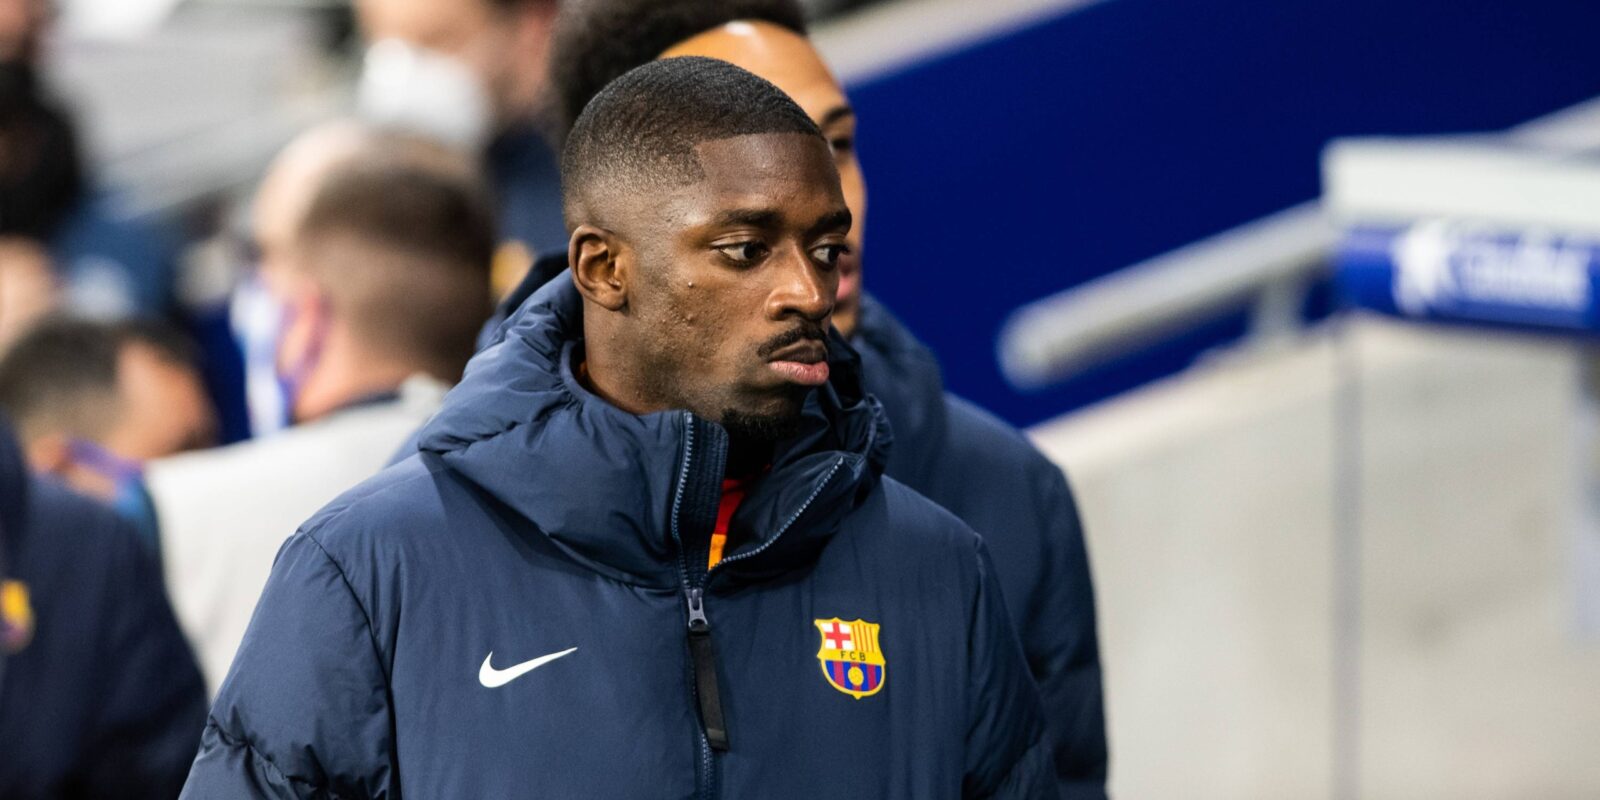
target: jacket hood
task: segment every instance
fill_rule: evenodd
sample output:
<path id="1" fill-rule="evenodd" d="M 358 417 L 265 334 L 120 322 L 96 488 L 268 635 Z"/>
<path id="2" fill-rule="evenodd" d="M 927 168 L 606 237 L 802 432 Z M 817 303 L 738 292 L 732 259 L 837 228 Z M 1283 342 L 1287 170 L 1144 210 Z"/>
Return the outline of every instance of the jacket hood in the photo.
<path id="1" fill-rule="evenodd" d="M 539 533 L 579 563 L 617 580 L 653 586 L 677 586 L 684 569 L 682 540 L 688 526 L 715 512 L 727 449 L 727 434 L 719 425 L 682 410 L 634 416 L 593 395 L 576 379 L 573 367 L 582 356 L 582 302 L 565 273 L 533 294 L 499 329 L 494 342 L 472 359 L 462 380 L 420 434 L 420 448 L 533 524 Z M 810 394 L 804 406 L 801 434 L 776 446 L 771 467 L 749 490 L 731 524 L 729 552 L 718 572 L 757 574 L 794 568 L 815 552 L 875 486 L 887 462 L 890 436 L 879 403 L 861 390 L 859 357 L 838 337 L 829 343 L 831 383 Z"/>
<path id="2" fill-rule="evenodd" d="M 932 352 L 877 300 L 864 292 L 857 328 L 851 341 L 860 354 L 865 390 L 878 399 L 894 428 L 897 444 L 889 458 L 888 474 L 925 494 L 940 465 L 938 454 L 943 452 L 947 426 L 947 411 L 940 367 Z"/>

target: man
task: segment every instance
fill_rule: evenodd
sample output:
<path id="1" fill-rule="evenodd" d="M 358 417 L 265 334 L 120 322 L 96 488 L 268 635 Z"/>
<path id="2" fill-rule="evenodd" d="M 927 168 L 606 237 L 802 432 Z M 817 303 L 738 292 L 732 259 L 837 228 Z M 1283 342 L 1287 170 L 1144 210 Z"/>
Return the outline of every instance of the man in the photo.
<path id="1" fill-rule="evenodd" d="M 176 795 L 204 721 L 205 697 L 199 672 L 164 596 L 158 566 L 139 545 L 130 527 L 111 511 L 46 479 L 25 474 L 19 449 L 0 418 L 0 605 L 0 737 L 5 754 L 0 760 L 0 798 L 120 797 L 162 800 Z"/>
<path id="2" fill-rule="evenodd" d="M 215 709 L 185 794 L 192 797 L 327 795 L 350 797 L 814 797 L 821 787 L 846 787 L 881 798 L 1055 797 L 1038 701 L 977 536 L 935 505 L 879 475 L 888 442 L 875 402 L 861 395 L 849 346 L 826 338 L 850 218 L 825 141 L 797 106 L 770 84 L 718 60 L 677 58 L 640 67 L 603 91 L 576 124 L 563 156 L 572 275 L 541 290 L 483 353 L 423 433 L 423 451 L 323 509 L 286 544 Z"/>
<path id="3" fill-rule="evenodd" d="M 854 254 L 842 259 L 835 324 L 861 353 L 865 388 L 882 402 L 896 437 L 886 473 L 947 508 L 985 537 L 1045 705 L 1058 748 L 1055 758 L 1064 795 L 1076 798 L 1103 797 L 1107 762 L 1093 590 L 1078 514 L 1063 474 L 1015 430 L 966 402 L 944 392 L 937 360 L 889 312 L 861 291 L 861 242 L 867 190 L 854 147 L 856 122 L 847 98 L 806 37 L 803 16 L 793 0 L 587 0 L 568 6 L 558 27 L 552 59 L 553 85 L 567 119 L 575 118 L 592 96 L 617 75 L 661 55 L 703 55 L 729 61 L 773 82 L 796 100 L 828 138 L 855 223 L 849 238 Z M 501 308 L 511 310 L 562 266 L 543 259 Z"/>
<path id="4" fill-rule="evenodd" d="M 560 218 L 560 180 L 554 155 L 545 139 L 548 44 L 556 15 L 557 0 L 358 0 L 356 7 L 364 36 L 370 44 L 360 87 L 360 106 L 374 122 L 416 130 L 483 154 L 500 203 L 500 226 L 505 240 L 496 259 L 497 284 L 502 291 L 511 288 L 527 269 L 532 253 L 564 253 L 567 239 Z"/>
<path id="5" fill-rule="evenodd" d="M 281 155 L 264 182 L 256 209 L 264 279 L 283 307 L 277 362 L 295 425 L 279 434 L 221 449 L 150 463 L 146 479 L 160 519 L 163 557 L 179 618 L 197 648 L 210 685 L 216 687 L 232 659 L 279 546 L 301 521 L 338 494 L 378 471 L 395 448 L 436 409 L 449 384 L 458 379 L 473 346 L 474 331 L 491 303 L 488 272 L 493 246 L 493 217 L 487 190 L 469 163 L 431 143 L 337 123 L 306 134 Z"/>
<path id="6" fill-rule="evenodd" d="M 28 331 L 0 361 L 0 409 L 14 420 L 32 470 L 55 477 L 77 491 L 107 503 L 133 523 L 147 543 L 154 544 L 156 521 L 141 480 L 145 462 L 214 444 L 217 424 L 196 368 L 191 347 L 177 333 L 155 323 L 108 323 L 54 318 Z"/>

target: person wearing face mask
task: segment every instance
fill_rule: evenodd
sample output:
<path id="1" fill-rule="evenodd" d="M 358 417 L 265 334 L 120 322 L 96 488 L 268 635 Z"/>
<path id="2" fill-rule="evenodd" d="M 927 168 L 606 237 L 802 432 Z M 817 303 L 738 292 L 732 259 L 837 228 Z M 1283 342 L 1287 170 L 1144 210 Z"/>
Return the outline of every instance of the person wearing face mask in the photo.
<path id="1" fill-rule="evenodd" d="M 157 323 L 107 323 L 69 319 L 49 319 L 31 328 L 0 360 L 0 408 L 16 421 L 29 464 L 36 472 L 55 477 L 76 490 L 107 503 L 132 523 L 148 546 L 157 545 L 157 523 L 141 478 L 145 461 L 214 444 L 216 422 L 194 363 L 192 348 L 179 334 Z"/>
<path id="2" fill-rule="evenodd" d="M 232 659 L 278 548 L 299 522 L 342 491 L 376 472 L 407 434 L 433 413 L 471 355 L 475 331 L 490 307 L 489 269 L 494 247 L 493 211 L 487 187 L 471 162 L 430 141 L 339 122 L 307 132 L 280 155 L 263 180 L 255 208 L 261 276 L 280 317 L 274 359 L 292 426 L 275 434 L 230 446 L 151 462 L 145 471 L 161 528 L 161 549 L 176 611 L 198 652 L 210 686 L 216 688 Z"/>
<path id="3" fill-rule="evenodd" d="M 481 155 L 498 197 L 502 241 L 494 264 L 497 292 L 509 290 L 526 270 L 534 254 L 564 252 L 567 234 L 560 222 L 560 175 L 547 136 L 551 123 L 546 95 L 547 50 L 557 8 L 557 0 L 357 0 L 355 5 L 363 35 L 369 44 L 358 89 L 358 108 L 369 121 L 430 136 Z"/>
<path id="4" fill-rule="evenodd" d="M 72 492 L 50 476 L 28 474 L 21 449 L 0 414 L 0 797 L 38 799 L 96 797 L 166 800 L 177 795 L 205 718 L 205 694 L 198 668 L 167 603 L 155 558 L 141 547 L 128 523 L 95 501 Z"/>
<path id="5" fill-rule="evenodd" d="M 861 353 L 864 387 L 882 402 L 897 440 L 886 472 L 951 511 L 984 536 L 991 549 L 1008 605 L 1042 693 L 1056 746 L 1055 762 L 1063 795 L 1072 798 L 1103 798 L 1108 763 L 1093 586 L 1080 518 L 1064 475 L 1016 430 L 967 402 L 944 392 L 937 359 L 885 308 L 862 290 L 863 230 L 867 210 L 865 178 L 855 150 L 856 118 L 847 96 L 808 39 L 803 12 L 794 0 L 584 0 L 564 6 L 552 46 L 551 78 L 561 117 L 570 124 L 609 80 L 659 56 L 707 56 L 731 62 L 775 83 L 802 107 L 827 137 L 855 223 L 849 235 L 853 254 L 841 262 L 835 325 Z M 491 343 L 502 320 L 567 265 L 555 257 L 540 260 L 485 328 L 479 344 Z"/>

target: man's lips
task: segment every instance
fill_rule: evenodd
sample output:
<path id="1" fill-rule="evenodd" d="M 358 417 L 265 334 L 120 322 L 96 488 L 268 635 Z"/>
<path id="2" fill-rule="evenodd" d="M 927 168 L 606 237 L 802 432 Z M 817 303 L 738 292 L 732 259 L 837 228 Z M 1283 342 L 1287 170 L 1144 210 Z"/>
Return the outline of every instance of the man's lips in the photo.
<path id="1" fill-rule="evenodd" d="M 808 386 L 820 386 L 827 382 L 830 372 L 827 362 L 827 347 L 823 342 L 807 339 L 783 348 L 771 356 L 767 362 L 770 367 L 789 381 Z"/>

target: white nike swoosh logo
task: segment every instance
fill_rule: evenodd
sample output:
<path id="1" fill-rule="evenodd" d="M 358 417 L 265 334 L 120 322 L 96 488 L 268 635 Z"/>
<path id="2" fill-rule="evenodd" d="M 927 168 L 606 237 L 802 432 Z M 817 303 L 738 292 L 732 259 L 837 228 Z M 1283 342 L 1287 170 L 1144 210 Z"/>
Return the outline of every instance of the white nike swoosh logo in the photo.
<path id="1" fill-rule="evenodd" d="M 480 668 L 479 681 L 486 688 L 497 688 L 506 684 L 537 668 L 575 652 L 578 648 L 574 647 L 566 650 L 532 659 L 502 670 L 491 667 L 492 651 L 487 655 Z"/>

